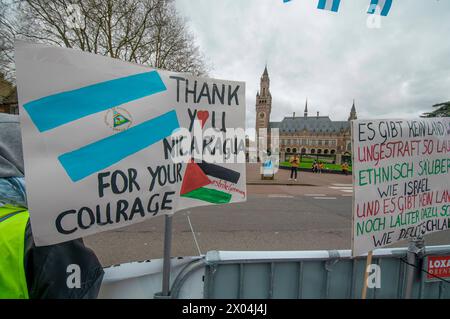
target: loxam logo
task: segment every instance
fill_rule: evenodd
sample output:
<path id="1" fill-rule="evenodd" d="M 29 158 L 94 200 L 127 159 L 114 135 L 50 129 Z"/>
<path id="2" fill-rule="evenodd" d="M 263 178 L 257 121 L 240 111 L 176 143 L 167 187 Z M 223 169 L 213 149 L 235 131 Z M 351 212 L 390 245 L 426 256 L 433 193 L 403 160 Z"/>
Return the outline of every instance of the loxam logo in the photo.
<path id="1" fill-rule="evenodd" d="M 450 256 L 430 256 L 429 255 L 427 265 L 428 263 L 428 274 L 427 279 L 432 279 L 436 278 L 433 276 L 446 277 L 446 278 L 450 277 Z"/>
<path id="2" fill-rule="evenodd" d="M 430 260 L 429 265 L 429 269 L 436 268 L 445 268 L 450 267 L 450 260 Z"/>

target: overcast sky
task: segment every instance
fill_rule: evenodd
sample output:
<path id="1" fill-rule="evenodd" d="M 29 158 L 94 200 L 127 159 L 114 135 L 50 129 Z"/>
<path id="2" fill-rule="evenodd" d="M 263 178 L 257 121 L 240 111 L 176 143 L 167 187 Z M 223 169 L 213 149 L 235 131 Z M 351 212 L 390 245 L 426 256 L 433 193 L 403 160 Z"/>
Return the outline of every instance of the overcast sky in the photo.
<path id="1" fill-rule="evenodd" d="M 281 0 L 176 0 L 179 13 L 185 17 L 202 51 L 212 66 L 210 77 L 246 81 L 247 127 L 253 129 L 255 118 L 255 97 L 259 84 L 259 79 L 267 62 L 271 83 L 271 91 L 273 99 L 271 121 L 278 121 L 294 112 L 302 114 L 307 96 L 310 114 L 328 115 L 334 120 L 347 120 L 354 97 L 359 118 L 385 118 L 416 117 L 436 103 L 450 100 L 450 0 L 395 0 L 388 17 L 380 17 L 381 28 L 367 28 L 367 19 L 374 16 L 366 14 L 370 0 L 342 0 L 338 13 L 316 9 L 318 0 L 293 0 L 285 5 Z"/>

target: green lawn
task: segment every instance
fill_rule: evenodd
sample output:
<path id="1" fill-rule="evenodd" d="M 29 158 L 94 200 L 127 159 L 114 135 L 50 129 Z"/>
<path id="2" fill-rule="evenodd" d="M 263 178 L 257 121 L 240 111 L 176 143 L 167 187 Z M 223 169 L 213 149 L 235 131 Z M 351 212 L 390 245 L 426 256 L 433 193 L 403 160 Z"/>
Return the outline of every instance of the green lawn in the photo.
<path id="1" fill-rule="evenodd" d="M 342 169 L 341 165 L 324 163 L 324 168 L 325 170 L 342 171 Z M 303 162 L 302 160 L 299 167 L 301 168 L 312 169 L 312 162 Z M 291 167 L 291 164 L 288 162 L 282 162 L 281 161 L 280 166 L 288 167 Z M 350 165 L 349 170 L 349 172 L 352 172 L 352 168 Z"/>

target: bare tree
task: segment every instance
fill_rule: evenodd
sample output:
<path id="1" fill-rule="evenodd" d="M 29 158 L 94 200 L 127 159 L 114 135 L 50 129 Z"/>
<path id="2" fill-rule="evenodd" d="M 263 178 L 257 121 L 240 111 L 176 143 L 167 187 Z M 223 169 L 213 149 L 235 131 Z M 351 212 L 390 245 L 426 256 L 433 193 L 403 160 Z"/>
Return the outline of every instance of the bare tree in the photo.
<path id="1" fill-rule="evenodd" d="M 13 8 L 13 3 L 9 3 L 5 0 L 0 0 L 0 71 L 1 77 L 11 80 L 13 76 L 14 71 L 13 48 L 12 44 L 14 38 L 15 30 L 14 26 L 16 25 L 15 12 Z"/>
<path id="2" fill-rule="evenodd" d="M 439 103 L 432 106 L 435 108 L 433 111 L 422 114 L 421 117 L 427 118 L 436 117 L 449 117 L 450 115 L 450 101 L 446 101 L 448 102 Z"/>
<path id="3" fill-rule="evenodd" d="M 0 34 L 5 40 L 5 44 L 1 54 L 0 67 L 8 73 L 8 68 L 4 65 L 12 62 L 12 44 L 14 39 L 18 38 L 72 48 L 104 55 L 157 68 L 183 72 L 189 72 L 201 75 L 207 73 L 207 67 L 192 34 L 188 30 L 186 23 L 177 13 L 173 0 L 27 0 L 6 5 L 4 10 L 0 11 Z M 6 2 L 6 0 L 0 0 L 0 4 Z"/>

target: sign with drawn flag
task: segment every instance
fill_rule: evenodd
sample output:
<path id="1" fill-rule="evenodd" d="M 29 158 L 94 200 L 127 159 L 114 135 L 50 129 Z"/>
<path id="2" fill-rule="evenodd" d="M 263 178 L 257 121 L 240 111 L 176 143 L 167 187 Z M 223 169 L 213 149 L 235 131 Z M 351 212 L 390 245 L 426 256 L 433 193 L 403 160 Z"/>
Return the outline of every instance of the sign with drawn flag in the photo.
<path id="1" fill-rule="evenodd" d="M 246 200 L 245 150 L 245 83 L 198 77 L 185 73 L 168 72 L 76 50 L 18 41 L 15 45 L 18 92 L 24 154 L 28 203 L 35 242 L 39 246 L 54 244 L 137 223 L 149 218 L 198 206 L 234 203 Z"/>

